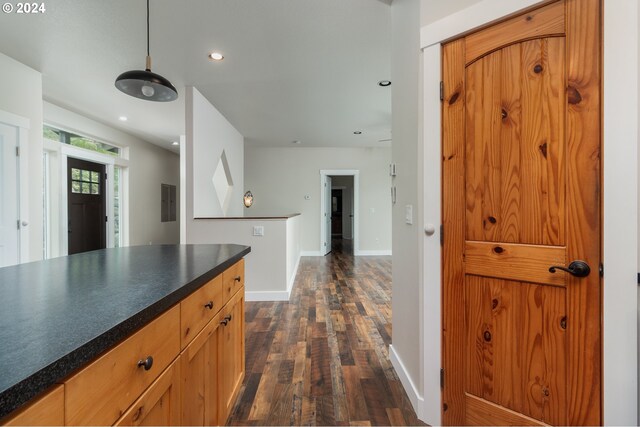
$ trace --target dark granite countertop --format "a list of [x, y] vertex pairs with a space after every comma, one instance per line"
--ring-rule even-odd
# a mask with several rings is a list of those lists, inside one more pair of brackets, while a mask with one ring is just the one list
[[250, 252], [250, 247], [230, 244], [206, 245], [161, 245], [106, 249], [9, 267], [0, 268], [0, 418], [9, 413], [126, 338]]

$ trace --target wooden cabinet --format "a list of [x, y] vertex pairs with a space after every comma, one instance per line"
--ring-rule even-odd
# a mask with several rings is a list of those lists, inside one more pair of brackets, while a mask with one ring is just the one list
[[180, 425], [181, 399], [180, 368], [180, 358], [177, 358], [158, 378], [127, 411], [114, 425], [119, 426], [173, 426]]
[[2, 425], [13, 426], [64, 426], [64, 385], [58, 385], [26, 407], [11, 415], [10, 418], [2, 420]]
[[178, 305], [174, 307], [70, 378], [65, 383], [65, 419], [67, 425], [109, 425], [115, 422], [179, 354], [180, 346], [178, 325], [180, 324], [180, 313]]
[[2, 425], [187, 425], [199, 426], [225, 424], [241, 387], [245, 372], [244, 335], [244, 261], [241, 260], [122, 342], [70, 377], [66, 381], [32, 403], [1, 421]]
[[218, 365], [219, 369], [219, 424], [224, 425], [229, 416], [241, 387], [245, 372], [244, 333], [244, 287], [225, 306], [224, 312], [219, 329]]
[[187, 345], [220, 310], [224, 306], [223, 295], [223, 274], [210, 281], [181, 302], [181, 348], [184, 349]]
[[198, 426], [218, 424], [218, 346], [219, 331], [221, 313], [214, 317], [186, 348], [181, 355], [182, 407], [182, 416], [181, 421], [182, 425]]
[[229, 301], [229, 299], [243, 287], [245, 282], [244, 265], [244, 259], [242, 259], [223, 272], [222, 276], [223, 288], [223, 297], [225, 304]]

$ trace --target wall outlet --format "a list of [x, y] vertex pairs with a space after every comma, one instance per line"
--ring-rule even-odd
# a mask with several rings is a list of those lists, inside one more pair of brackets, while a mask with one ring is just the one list
[[405, 220], [406, 224], [412, 225], [413, 223], [413, 206], [411, 205], [406, 205], [405, 210]]
[[264, 236], [264, 226], [254, 226], [253, 229], [253, 236]]

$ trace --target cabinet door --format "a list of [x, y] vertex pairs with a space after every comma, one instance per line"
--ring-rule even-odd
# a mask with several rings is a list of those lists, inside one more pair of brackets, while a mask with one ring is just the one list
[[173, 426], [180, 425], [180, 358], [177, 358], [161, 375], [124, 414], [115, 424], [117, 426]]
[[218, 421], [220, 425], [226, 424], [227, 419], [234, 405], [245, 374], [244, 315], [244, 288], [242, 288], [229, 303], [224, 310], [225, 315], [219, 328], [219, 388], [219, 413], [220, 417]]
[[25, 408], [12, 415], [9, 419], [4, 419], [0, 424], [8, 426], [64, 426], [64, 389], [63, 385], [58, 385], [41, 397], [36, 400]]
[[218, 330], [220, 316], [215, 316], [186, 348], [181, 355], [181, 374], [182, 388], [181, 421], [182, 425], [198, 426], [211, 425], [216, 425], [218, 421], [218, 372], [217, 368], [218, 362]]

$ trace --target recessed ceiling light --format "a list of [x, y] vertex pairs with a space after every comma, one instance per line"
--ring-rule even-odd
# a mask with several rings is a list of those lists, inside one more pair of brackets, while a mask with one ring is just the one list
[[177, 141], [175, 141], [173, 142], [172, 143], [173, 146], [178, 146], [179, 144], [179, 142]]
[[120, 116], [119, 119], [121, 121], [125, 122], [129, 119], [125, 116]]
[[296, 144], [301, 144], [301, 141], [299, 140], [295, 140], [291, 143]]
[[378, 85], [382, 87], [386, 87], [391, 85], [391, 81], [387, 80], [382, 80], [378, 82]]
[[221, 53], [217, 52], [211, 52], [208, 56], [210, 59], [216, 61], [220, 61], [224, 59], [224, 57]]
[[357, 135], [361, 135], [363, 133], [360, 131], [354, 131], [353, 134]]

